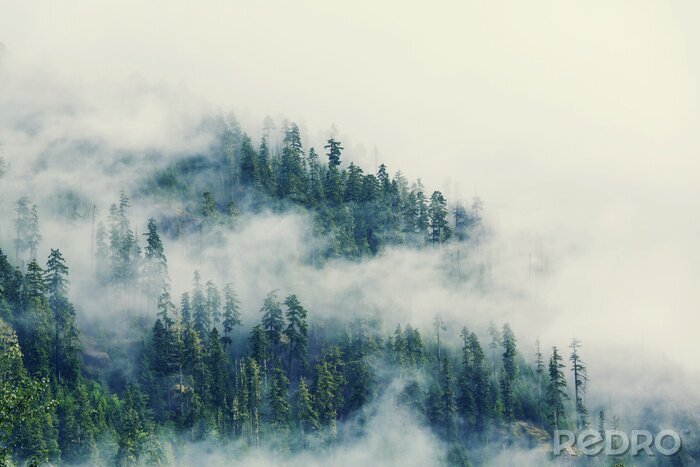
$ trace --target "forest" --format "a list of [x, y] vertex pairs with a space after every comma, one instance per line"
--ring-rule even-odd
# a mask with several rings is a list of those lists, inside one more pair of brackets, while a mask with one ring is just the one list
[[[71, 275], [71, 262], [42, 230], [42, 213], [29, 194], [14, 201], [15, 218], [2, 220], [15, 232], [12, 247], [0, 252], [0, 465], [168, 465], [184, 463], [195, 445], [223, 451], [231, 464], [263, 450], [275, 459], [312, 453], [326, 454], [360, 436], [382, 404], [405, 410], [440, 443], [435, 465], [487, 465], [495, 452], [537, 449], [553, 463], [548, 451], [554, 429], [615, 428], [620, 424], [615, 407], [588, 407], [586, 394], [589, 378], [582, 340], [565, 336], [559, 346], [520, 341], [509, 323], [491, 323], [486, 332], [469, 322], [455, 323], [426, 308], [434, 325], [420, 328], [410, 321], [385, 322], [377, 313], [338, 314], [312, 309], [285, 283], [272, 290], [251, 310], [242, 310], [234, 278], [218, 283], [202, 274], [195, 259], [209, 246], [225, 243], [225, 233], [264, 213], [301, 213], [309, 220], [307, 241], [313, 245], [301, 261], [318, 270], [331, 263], [371, 261], [393, 248], [445, 250], [456, 243], [466, 252], [479, 249], [489, 234], [479, 197], [465, 206], [391, 171], [383, 164], [371, 170], [343, 161], [343, 144], [332, 134], [320, 148], [304, 147], [300, 127], [286, 120], [278, 129], [266, 118], [259, 143], [229, 120], [213, 119], [206, 123], [218, 135], [207, 152], [192, 154], [143, 173], [134, 185], [114, 194], [111, 206], [98, 206], [69, 189], [53, 206], [67, 223], [78, 218], [91, 223], [91, 278]], [[114, 330], [108, 322], [96, 327], [71, 300], [71, 286], [89, 280], [94, 282], [94, 294], [119, 298], [106, 313], [127, 329]], [[185, 240], [192, 263], [189, 284], [174, 283], [169, 273], [168, 244]], [[693, 452], [685, 449], [677, 457], [653, 459], [661, 465], [689, 465]], [[567, 459], [582, 465], [629, 465], [625, 456], [592, 464], [590, 459]], [[460, 271], [457, 281], [479, 283], [480, 271]], [[0, 159], [0, 184], [13, 167]], [[155, 214], [147, 219], [134, 219], [145, 205]], [[48, 257], [37, 257], [41, 244], [50, 250]]]

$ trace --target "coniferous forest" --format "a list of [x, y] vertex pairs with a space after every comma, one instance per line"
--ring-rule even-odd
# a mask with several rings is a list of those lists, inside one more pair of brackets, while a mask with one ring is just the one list
[[[293, 213], [303, 216], [309, 247], [299, 261], [318, 271], [337, 263], [365, 264], [393, 249], [436, 252], [445, 264], [444, 281], [484, 288], [489, 274], [481, 267], [455, 266], [455, 250], [469, 256], [489, 240], [480, 199], [461, 204], [380, 164], [375, 170], [344, 161], [344, 143], [331, 136], [321, 148], [305, 147], [298, 125], [286, 121], [278, 128], [267, 118], [259, 141], [252, 139], [233, 120], [215, 119], [216, 137], [208, 152], [190, 155], [142, 173], [133, 185], [113, 194], [114, 204], [101, 207], [67, 190], [52, 209], [66, 222], [81, 218], [90, 225], [90, 267], [83, 277], [72, 272], [71, 261], [42, 229], [42, 211], [29, 194], [14, 201], [14, 219], [4, 219], [16, 235], [0, 254], [0, 464], [5, 465], [189, 465], [200, 450], [222, 452], [227, 466], [263, 454], [271, 460], [320, 455], [333, 465], [333, 452], [362, 437], [379, 412], [406, 413], [439, 446], [434, 459], [435, 465], [487, 465], [499, 452], [538, 452], [546, 462], [553, 429], [615, 428], [626, 413], [614, 406], [587, 404], [586, 390], [597, 382], [588, 372], [585, 341], [564, 335], [557, 343], [523, 342], [508, 322], [493, 323], [486, 329], [466, 319], [461, 323], [432, 313], [428, 326], [383, 317], [380, 310], [363, 310], [360, 299], [352, 315], [310, 308], [289, 284], [280, 283], [253, 305], [240, 303], [239, 286], [233, 276], [218, 282], [200, 272], [198, 260], [210, 246], [225, 244], [227, 235], [259, 216]], [[111, 318], [98, 324], [71, 301], [73, 286], [89, 281], [93, 294], [111, 297], [103, 313]], [[169, 271], [169, 245], [184, 245], [191, 265], [186, 283], [173, 281]], [[688, 465], [699, 454], [690, 445], [676, 457], [654, 459], [664, 465]], [[137, 213], [147, 211], [152, 215], [140, 220]], [[401, 431], [400, 422], [387, 429]], [[37, 254], [48, 247], [48, 258]], [[617, 465], [631, 461], [621, 456]]]

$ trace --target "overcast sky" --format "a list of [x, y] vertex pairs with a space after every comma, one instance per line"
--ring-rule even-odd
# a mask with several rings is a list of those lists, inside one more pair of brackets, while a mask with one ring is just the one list
[[[554, 264], [556, 274], [547, 280], [541, 299], [566, 317], [552, 326], [579, 330], [591, 340], [602, 339], [644, 343], [674, 359], [697, 354], [693, 334], [700, 326], [700, 172], [700, 97], [700, 3], [693, 1], [435, 1], [431, 2], [325, 1], [8, 1], [0, 0], [0, 41], [4, 44], [6, 60], [0, 79], [0, 139], [4, 138], [6, 158], [19, 146], [10, 125], [16, 115], [49, 110], [61, 116], [59, 133], [69, 128], [71, 136], [98, 135], [121, 147], [187, 146], [181, 130], [206, 112], [232, 110], [252, 133], [265, 115], [286, 116], [301, 123], [313, 140], [335, 123], [347, 145], [349, 157], [373, 166], [375, 146], [381, 162], [465, 200], [476, 194], [484, 198], [487, 216], [502, 242], [511, 248], [514, 267], [526, 271], [529, 257]], [[700, 368], [700, 361], [685, 364]]]

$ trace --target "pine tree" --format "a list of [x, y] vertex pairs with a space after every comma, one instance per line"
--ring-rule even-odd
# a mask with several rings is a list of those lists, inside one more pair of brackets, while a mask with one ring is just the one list
[[260, 440], [260, 408], [262, 400], [262, 388], [261, 371], [256, 361], [251, 358], [246, 359], [247, 377], [247, 383], [248, 405], [247, 409], [250, 422], [251, 431], [251, 437], [254, 441], [256, 446], [259, 446]]
[[302, 435], [313, 433], [320, 429], [320, 424], [317, 412], [315, 411], [313, 402], [311, 396], [304, 378], [301, 378], [297, 389], [296, 408], [296, 412], [295, 417]]
[[207, 314], [209, 315], [214, 326], [216, 326], [221, 323], [221, 297], [218, 289], [213, 281], [209, 280], [206, 284], [206, 302]]
[[328, 150], [328, 170], [326, 174], [325, 189], [325, 197], [332, 205], [339, 205], [343, 199], [343, 188], [338, 167], [340, 164], [340, 159], [342, 148], [341, 143], [333, 138], [330, 138], [324, 148]]
[[143, 410], [139, 401], [139, 395], [137, 389], [128, 385], [125, 398], [123, 412], [118, 429], [118, 451], [116, 457], [116, 465], [121, 466], [134, 465], [138, 460], [143, 452], [144, 444], [148, 434], [144, 427]]
[[491, 404], [489, 402], [490, 393], [488, 377], [488, 370], [486, 364], [486, 358], [480, 344], [477, 336], [472, 331], [468, 338], [468, 342], [469, 352], [471, 359], [472, 394], [474, 398], [475, 418], [475, 428], [479, 432], [484, 430], [490, 411]]
[[460, 334], [463, 342], [462, 349], [461, 372], [458, 384], [459, 388], [457, 400], [457, 405], [460, 412], [465, 418], [470, 426], [475, 425], [475, 414], [476, 410], [475, 403], [474, 385], [475, 379], [474, 357], [469, 339], [471, 335], [464, 326]]
[[263, 314], [262, 319], [262, 323], [273, 359], [277, 359], [280, 340], [284, 327], [284, 320], [283, 313], [274, 290], [268, 294], [260, 311]]
[[270, 357], [269, 348], [269, 343], [265, 332], [261, 325], [257, 325], [253, 327], [249, 341], [251, 352], [251, 357], [255, 360], [259, 367], [265, 368], [266, 362]]
[[570, 347], [572, 350], [570, 358], [572, 365], [572, 370], [574, 377], [574, 383], [575, 405], [577, 417], [576, 424], [578, 429], [585, 429], [588, 425], [588, 411], [584, 403], [585, 393], [585, 386], [588, 379], [586, 366], [580, 357], [578, 350], [581, 346], [581, 341], [573, 337]]
[[435, 191], [431, 196], [428, 211], [428, 219], [430, 228], [429, 235], [429, 240], [432, 245], [441, 244], [449, 240], [452, 233], [447, 218], [447, 202], [441, 192]]
[[59, 250], [51, 249], [45, 274], [46, 289], [49, 306], [53, 314], [54, 328], [53, 366], [55, 379], [60, 383], [64, 378], [66, 382], [75, 384], [80, 375], [80, 366], [79, 357], [80, 347], [79, 334], [75, 322], [75, 311], [72, 304], [67, 299], [68, 288], [68, 268]]
[[404, 339], [406, 343], [407, 352], [410, 364], [419, 368], [424, 362], [425, 358], [424, 354], [425, 350], [421, 334], [417, 328], [413, 328], [408, 324], [404, 331]]
[[287, 431], [289, 425], [290, 411], [290, 405], [288, 401], [288, 393], [289, 381], [283, 370], [281, 360], [278, 360], [277, 364], [274, 369], [272, 374], [269, 395], [270, 417], [270, 422], [274, 430], [279, 433]]
[[193, 288], [191, 302], [192, 315], [193, 317], [195, 330], [200, 334], [201, 339], [205, 338], [211, 326], [211, 318], [207, 306], [205, 294], [202, 286], [201, 277], [198, 271], [194, 271]]
[[324, 189], [322, 179], [321, 168], [318, 159], [318, 155], [313, 147], [309, 149], [307, 156], [308, 178], [308, 199], [310, 207], [314, 207], [320, 204], [325, 197]]
[[298, 362], [303, 365], [306, 361], [307, 339], [307, 328], [306, 317], [307, 313], [295, 295], [289, 295], [284, 302], [287, 308], [286, 317], [288, 323], [284, 333], [288, 340], [288, 370], [291, 377], [292, 373], [292, 367], [293, 359], [297, 359]]
[[274, 180], [270, 162], [270, 155], [268, 146], [269, 136], [263, 136], [258, 153], [258, 163], [259, 185], [262, 190], [269, 195], [274, 195]]
[[45, 296], [46, 288], [43, 271], [36, 260], [32, 260], [27, 267], [27, 273], [24, 278], [24, 293], [21, 311], [19, 318], [18, 336], [20, 345], [24, 353], [26, 367], [33, 376], [47, 379], [51, 373], [50, 370], [52, 361], [51, 357], [54, 349], [54, 338], [55, 328], [51, 312]]
[[405, 339], [400, 325], [398, 323], [395, 329], [393, 338], [391, 342], [392, 358], [393, 362], [401, 369], [403, 370], [407, 367], [409, 358], [407, 343]]
[[244, 133], [240, 153], [240, 177], [241, 183], [245, 186], [260, 186], [260, 175], [258, 167], [258, 157], [252, 145], [250, 137]]
[[517, 375], [517, 367], [515, 359], [517, 354], [516, 345], [516, 338], [509, 325], [505, 324], [502, 331], [501, 340], [504, 349], [500, 383], [501, 395], [504, 407], [504, 414], [509, 426], [514, 418], [514, 405], [515, 403], [513, 389], [515, 380]]
[[330, 166], [334, 166], [336, 167], [340, 165], [340, 161], [341, 151], [344, 149], [341, 145], [341, 143], [333, 138], [330, 138], [324, 148], [328, 150], [328, 157]]
[[213, 197], [212, 193], [207, 191], [203, 193], [202, 206], [201, 211], [203, 218], [203, 223], [208, 226], [216, 225], [219, 221], [219, 212]]
[[544, 366], [543, 355], [540, 348], [540, 341], [538, 337], [535, 343], [536, 350], [535, 357], [535, 371], [537, 375], [537, 392], [538, 404], [542, 404], [541, 403], [542, 376], [544, 372]]
[[280, 163], [279, 172], [277, 176], [277, 193], [280, 198], [290, 198], [291, 201], [300, 203], [305, 200], [306, 186], [306, 176], [303, 165], [303, 152], [299, 127], [295, 124], [291, 124], [285, 131], [285, 136], [284, 140], [285, 146], [282, 151], [282, 155]]
[[331, 440], [335, 439], [336, 434], [337, 396], [338, 389], [337, 382], [332, 373], [328, 363], [324, 361], [316, 366], [316, 381], [314, 391], [314, 411], [318, 414], [319, 422], [327, 431], [328, 436]]
[[451, 365], [447, 357], [443, 357], [441, 364], [441, 369], [439, 377], [440, 389], [440, 403], [442, 411], [442, 417], [440, 421], [441, 429], [446, 438], [450, 439], [455, 436], [456, 428], [456, 408], [454, 391], [453, 389], [454, 379], [452, 374]]
[[228, 380], [227, 367], [227, 359], [223, 349], [217, 328], [213, 327], [210, 332], [207, 350], [207, 365], [210, 382], [210, 398], [212, 406], [216, 409], [223, 409], [226, 392], [226, 385]]
[[164, 247], [157, 230], [155, 219], [151, 218], [148, 221], [147, 232], [143, 234], [146, 238], [146, 246], [144, 250], [143, 277], [143, 283], [144, 291], [148, 300], [149, 306], [164, 289], [169, 286], [169, 277], [168, 272], [167, 259], [164, 253]]
[[192, 314], [189, 293], [186, 292], [181, 295], [180, 302], [180, 317], [182, 325], [187, 325], [191, 322]]
[[549, 364], [549, 383], [547, 394], [548, 420], [551, 428], [555, 430], [566, 426], [566, 419], [564, 405], [564, 401], [569, 398], [566, 392], [566, 380], [563, 373], [564, 364], [556, 346], [552, 348], [552, 354]]
[[598, 432], [604, 440], [605, 436], [605, 432], [607, 428], [606, 424], [607, 422], [606, 414], [604, 409], [601, 409], [598, 415]]
[[31, 464], [38, 465], [48, 462], [50, 454], [44, 435], [49, 433], [52, 427], [52, 417], [56, 402], [47, 397], [49, 383], [46, 379], [36, 380], [29, 377], [22, 364], [23, 357], [16, 334], [9, 325], [0, 318], [0, 465], [6, 465], [8, 455], [11, 450], [32, 460]]
[[223, 329], [223, 336], [222, 341], [224, 344], [224, 349], [226, 349], [228, 345], [232, 344], [231, 334], [236, 326], [240, 326], [242, 325], [239, 301], [232, 283], [227, 283], [224, 289], [224, 298]]

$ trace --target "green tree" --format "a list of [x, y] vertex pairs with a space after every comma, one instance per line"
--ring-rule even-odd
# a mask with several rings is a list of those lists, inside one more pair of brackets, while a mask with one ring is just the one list
[[258, 156], [253, 147], [250, 137], [244, 133], [240, 153], [240, 177], [241, 183], [245, 186], [260, 186], [260, 175], [258, 167]]
[[316, 432], [320, 429], [320, 424], [316, 410], [314, 408], [314, 404], [304, 378], [301, 378], [297, 389], [296, 408], [296, 412], [295, 417], [302, 435], [308, 434]]
[[291, 377], [292, 373], [292, 367], [293, 359], [295, 359], [302, 365], [306, 362], [307, 339], [307, 331], [308, 327], [306, 321], [307, 312], [303, 307], [296, 296], [292, 294], [285, 299], [284, 303], [287, 308], [286, 314], [287, 324], [284, 334], [288, 340], [288, 370]]
[[210, 380], [209, 388], [210, 390], [210, 398], [212, 406], [216, 409], [223, 409], [226, 393], [226, 386], [228, 379], [227, 367], [228, 367], [227, 359], [222, 346], [218, 331], [214, 326], [209, 335], [206, 359], [208, 373]]
[[288, 393], [289, 381], [283, 370], [281, 360], [278, 361], [272, 373], [269, 395], [270, 417], [270, 423], [275, 431], [279, 433], [287, 431], [289, 426], [290, 410], [290, 405], [288, 401]]
[[181, 295], [180, 302], [180, 319], [182, 324], [185, 325], [189, 324], [191, 321], [192, 315], [190, 298], [188, 292], [186, 292]]
[[[16, 334], [9, 325], [0, 318], [0, 465], [6, 465], [11, 450], [25, 455], [36, 465], [48, 462], [51, 453], [43, 434], [51, 427], [53, 411], [56, 405], [55, 401], [47, 397], [48, 391], [48, 383], [47, 379], [35, 380], [28, 376], [22, 364], [22, 354]], [[25, 443], [33, 440], [32, 444]]]
[[329, 160], [328, 165], [328, 170], [326, 174], [325, 187], [325, 198], [333, 205], [339, 205], [343, 199], [343, 186], [338, 167], [340, 164], [340, 158], [342, 149], [341, 143], [333, 138], [330, 138], [324, 148], [328, 150], [327, 156]]
[[232, 343], [231, 334], [236, 326], [240, 326], [242, 325], [239, 301], [232, 283], [228, 283], [224, 288], [224, 297], [223, 328], [223, 336], [222, 340], [224, 344], [224, 349]]
[[441, 192], [435, 191], [431, 196], [428, 211], [428, 219], [430, 228], [429, 233], [429, 240], [432, 245], [441, 244], [450, 239], [452, 233], [447, 218], [448, 211], [447, 208], [447, 202]]
[[262, 325], [255, 325], [252, 329], [249, 341], [251, 357], [255, 360], [259, 367], [265, 367], [267, 361], [270, 357], [269, 348], [269, 343], [265, 332]]
[[517, 353], [515, 336], [511, 329], [509, 324], [505, 324], [502, 329], [501, 340], [504, 351], [503, 356], [503, 366], [501, 372], [500, 385], [502, 401], [504, 406], [504, 415], [509, 426], [514, 418], [514, 409], [515, 403], [514, 386], [518, 370], [516, 360]]
[[566, 380], [563, 372], [564, 364], [556, 346], [552, 348], [552, 355], [549, 362], [549, 383], [547, 391], [547, 412], [549, 424], [551, 429], [555, 430], [566, 426], [566, 418], [564, 405], [564, 401], [569, 399], [566, 389]]
[[203, 288], [199, 271], [195, 271], [193, 279], [193, 288], [191, 297], [191, 307], [195, 330], [200, 334], [200, 338], [204, 340], [211, 326], [211, 316], [210, 316], [206, 301], [205, 293]]
[[75, 384], [80, 376], [80, 366], [79, 355], [81, 348], [79, 337], [79, 333], [75, 324], [75, 311], [73, 306], [67, 299], [68, 287], [68, 268], [59, 250], [51, 249], [45, 273], [46, 290], [48, 298], [48, 303], [53, 315], [54, 329], [53, 344], [54, 342], [53, 359], [54, 376], [59, 383], [64, 380], [69, 383]]
[[148, 308], [153, 303], [164, 289], [169, 286], [169, 279], [167, 261], [164, 251], [164, 247], [157, 229], [157, 225], [154, 218], [148, 220], [147, 232], [143, 234], [146, 238], [146, 245], [144, 251], [143, 274], [142, 273], [143, 286], [148, 302]]
[[284, 327], [284, 320], [283, 313], [276, 295], [276, 291], [273, 291], [268, 294], [260, 311], [263, 314], [262, 319], [262, 323], [273, 359], [277, 358], [279, 354], [279, 345]]
[[221, 309], [221, 296], [217, 287], [213, 281], [209, 280], [206, 284], [206, 304], [207, 312], [214, 326], [216, 326], [221, 323], [221, 318], [222, 314]]
[[336, 437], [337, 395], [339, 389], [336, 381], [328, 363], [324, 361], [316, 366], [316, 380], [313, 399], [314, 403], [314, 411], [318, 414], [319, 422], [327, 431], [328, 436], [332, 441]]
[[586, 428], [588, 425], [588, 411], [585, 405], [585, 389], [588, 378], [587, 373], [587, 368], [580, 356], [578, 350], [581, 346], [581, 341], [573, 337], [570, 346], [571, 350], [570, 360], [572, 364], [572, 370], [574, 377], [574, 385], [575, 405], [577, 417], [576, 424], [579, 430]]
[[456, 407], [454, 389], [453, 390], [454, 378], [452, 372], [451, 365], [447, 357], [443, 357], [441, 364], [441, 369], [439, 377], [440, 391], [440, 403], [442, 411], [442, 417], [440, 422], [442, 433], [449, 439], [454, 438], [456, 431]]

